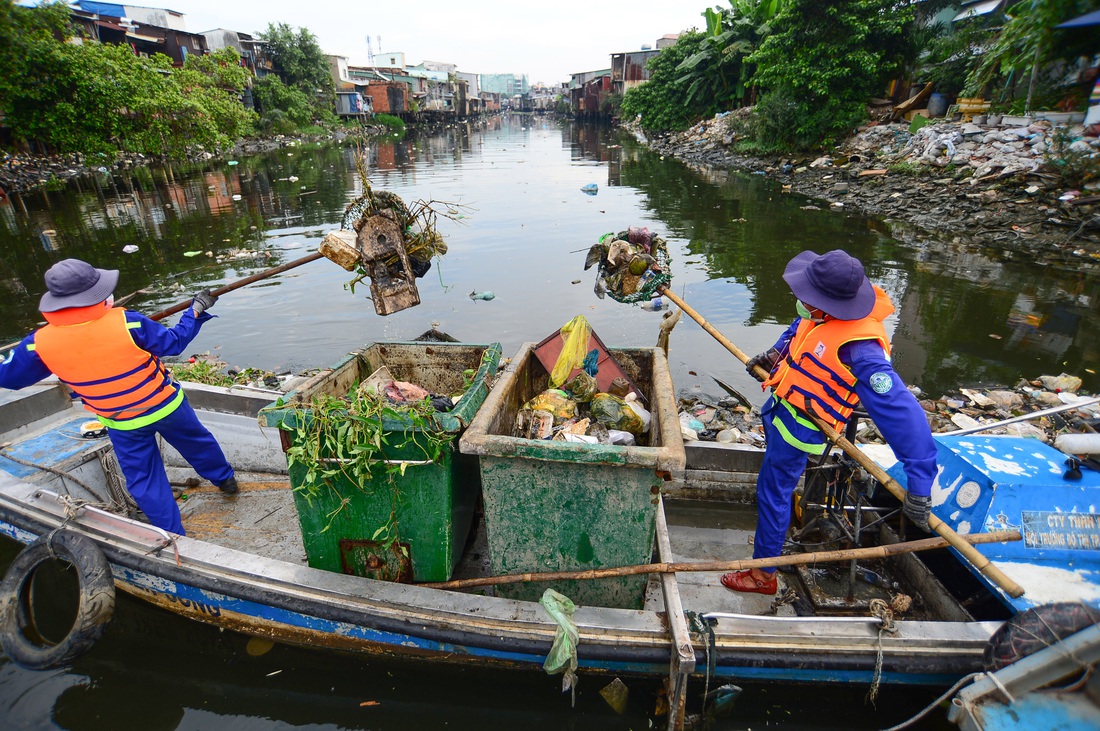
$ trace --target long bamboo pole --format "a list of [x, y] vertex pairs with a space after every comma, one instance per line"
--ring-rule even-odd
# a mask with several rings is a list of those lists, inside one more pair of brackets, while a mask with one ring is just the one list
[[[977, 569], [1013, 598], [1024, 595], [1024, 589], [1005, 574], [969, 543], [965, 541], [952, 529], [935, 515], [929, 517], [929, 528], [942, 537]], [[904, 501], [905, 489], [869, 457], [827, 424], [812, 414], [800, 412], [809, 419], [834, 443], [853, 459], [900, 501]], [[743, 363], [747, 363], [750, 358], [666, 286], [659, 289], [661, 294], [677, 305]], [[758, 365], [755, 372], [763, 379], [770, 374]]]
[[[417, 584], [424, 587], [443, 589], [459, 589], [495, 585], [544, 581], [581, 580], [659, 573], [716, 571], [734, 571], [755, 568], [774, 568], [788, 566], [884, 558], [892, 556], [947, 547], [950, 543], [944, 537], [933, 537], [914, 541], [854, 549], [786, 555], [768, 558], [725, 561], [665, 562], [574, 571], [540, 572], [461, 579], [444, 582]], [[1022, 540], [1018, 530], [1003, 531], [959, 536], [966, 545], [1015, 541]]]

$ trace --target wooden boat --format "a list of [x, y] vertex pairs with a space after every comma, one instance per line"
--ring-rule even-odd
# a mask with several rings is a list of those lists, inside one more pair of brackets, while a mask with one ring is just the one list
[[[560, 628], [538, 601], [507, 598], [491, 590], [459, 591], [383, 581], [308, 567], [278, 430], [257, 424], [257, 413], [281, 394], [262, 390], [185, 384], [189, 399], [237, 469], [242, 494], [228, 499], [210, 484], [186, 488], [181, 504], [187, 537], [171, 535], [130, 514], [108, 440], [79, 438], [79, 426], [87, 417], [61, 384], [46, 382], [0, 398], [0, 440], [8, 444], [0, 457], [0, 533], [27, 545], [60, 529], [89, 538], [108, 563], [115, 587], [155, 606], [221, 628], [304, 646], [419, 659], [428, 662], [540, 671]], [[687, 687], [741, 680], [838, 683], [946, 685], [983, 668], [993, 635], [1011, 616], [1051, 600], [1097, 602], [1098, 527], [1088, 528], [1100, 490], [1100, 474], [1090, 473], [1052, 497], [1028, 486], [1062, 478], [1040, 445], [971, 437], [940, 445], [952, 481], [937, 483], [936, 513], [965, 533], [1016, 524], [1033, 533], [1024, 543], [983, 546], [997, 561], [1024, 566], [1015, 575], [1028, 592], [1014, 601], [985, 582], [946, 548], [925, 561], [909, 556], [874, 565], [845, 564], [840, 572], [812, 566], [782, 574], [777, 597], [729, 592], [718, 583], [721, 571], [651, 575], [641, 610], [582, 605], [574, 612], [578, 672], [672, 679], [671, 697], [682, 706]], [[763, 451], [749, 446], [693, 443], [686, 446], [686, 468], [663, 485], [656, 507], [655, 561], [729, 560], [751, 556], [752, 492]], [[874, 541], [896, 542], [888, 504], [870, 494], [845, 512], [874, 527]], [[454, 575], [456, 579], [486, 574], [486, 527], [479, 522]], [[163, 448], [170, 476], [178, 485], [200, 483], [170, 447]], [[916, 600], [910, 613], [870, 611], [874, 599], [888, 600], [902, 592]], [[1056, 516], [1074, 516], [1074, 548], [1053, 547], [1071, 533]], [[803, 501], [805, 512], [837, 497], [820, 496]], [[1011, 465], [1018, 456], [1044, 468], [1031, 471]], [[985, 462], [959, 458], [963, 453], [978, 454]]]

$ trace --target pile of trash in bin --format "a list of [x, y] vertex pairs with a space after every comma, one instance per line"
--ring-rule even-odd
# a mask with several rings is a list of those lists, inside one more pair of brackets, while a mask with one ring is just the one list
[[384, 402], [397, 410], [407, 409], [430, 402], [432, 408], [437, 412], [448, 412], [452, 410], [456, 402], [461, 398], [461, 394], [450, 395], [435, 393], [415, 383], [395, 380], [386, 366], [382, 366], [358, 385], [357, 394], [360, 399], [366, 398]]
[[[933, 434], [984, 427], [983, 433], [1033, 438], [1052, 444], [1057, 436], [1069, 433], [1097, 433], [1100, 429], [1100, 397], [1080, 393], [1082, 382], [1081, 378], [1063, 373], [1057, 376], [1044, 375], [1034, 380], [1022, 379], [1012, 387], [963, 388], [935, 399], [928, 398], [916, 387], [910, 387], [927, 415]], [[759, 411], [733, 398], [712, 401], [705, 399], [692, 398], [680, 400], [681, 431], [686, 441], [709, 441], [764, 446], [764, 440]], [[858, 426], [857, 441], [864, 443], [886, 443], [872, 421], [862, 420]], [[1009, 423], [1000, 423], [1031, 414], [1038, 415]]]
[[512, 435], [519, 438], [545, 439], [596, 444], [637, 445], [637, 437], [649, 431], [651, 417], [650, 412], [641, 404], [625, 379], [614, 379], [608, 392], [599, 392], [594, 375], [586, 371], [582, 371], [557, 388], [546, 389], [525, 403], [517, 414]]

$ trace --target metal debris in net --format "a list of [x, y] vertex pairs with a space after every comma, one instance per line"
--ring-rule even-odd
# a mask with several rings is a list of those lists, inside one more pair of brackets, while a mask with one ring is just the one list
[[[358, 277], [347, 285], [351, 289], [366, 277], [370, 279], [371, 296], [378, 314], [386, 315], [417, 305], [420, 301], [415, 279], [424, 276], [430, 268], [432, 258], [444, 255], [448, 248], [436, 228], [437, 214], [434, 201], [417, 201], [410, 206], [392, 191], [374, 191], [361, 168], [364, 193], [347, 206], [342, 222], [342, 231], [329, 235], [341, 240], [333, 242], [348, 252], [352, 265], [348, 269], [358, 271]], [[448, 211], [455, 210], [455, 204], [441, 204]], [[454, 218], [449, 212], [443, 217]]]
[[598, 271], [594, 291], [601, 300], [606, 295], [619, 302], [632, 303], [647, 301], [651, 299], [671, 281], [670, 261], [665, 240], [644, 227], [631, 227], [625, 231], [604, 234], [588, 251], [584, 269], [588, 269], [598, 263]]

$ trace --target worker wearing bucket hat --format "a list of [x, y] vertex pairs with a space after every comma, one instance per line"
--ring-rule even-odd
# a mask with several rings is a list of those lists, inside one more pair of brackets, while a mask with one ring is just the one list
[[184, 535], [181, 518], [164, 468], [157, 440], [158, 433], [203, 476], [229, 495], [238, 491], [235, 475], [213, 435], [199, 421], [178, 383], [174, 381], [159, 357], [180, 355], [197, 334], [202, 323], [213, 317], [205, 311], [218, 299], [205, 291], [199, 293], [174, 327], [168, 328], [137, 313], [113, 306], [112, 293], [119, 279], [119, 271], [99, 269], [78, 259], [66, 259], [52, 266], [45, 274], [46, 291], [38, 306], [48, 324], [23, 339], [0, 366], [0, 387], [16, 389], [34, 384], [54, 373], [105, 426], [131, 495], [152, 523], [165, 530]]
[[[781, 554], [790, 519], [792, 495], [810, 455], [822, 455], [826, 449], [824, 434], [800, 413], [810, 413], [841, 432], [857, 404], [866, 410], [903, 465], [908, 483], [903, 512], [926, 532], [931, 503], [931, 488], [936, 472], [936, 449], [924, 411], [891, 366], [889, 341], [882, 323], [895, 309], [886, 293], [869, 281], [859, 260], [838, 249], [820, 255], [806, 250], [789, 261], [783, 276], [795, 296], [798, 316], [770, 350], [751, 359], [746, 366], [754, 376], [757, 364], [770, 372], [762, 387], [773, 391], [761, 411], [767, 447], [757, 484], [758, 523], [754, 541], [754, 558], [770, 558]], [[777, 593], [775, 572], [752, 569], [724, 574], [722, 584], [731, 590], [767, 594]]]

